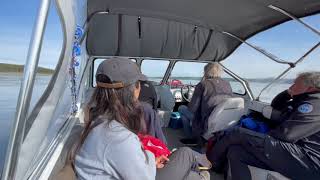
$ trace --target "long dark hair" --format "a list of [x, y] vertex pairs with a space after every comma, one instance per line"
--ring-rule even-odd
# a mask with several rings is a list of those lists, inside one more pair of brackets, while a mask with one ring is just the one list
[[[95, 120], [99, 118], [99, 116], [101, 120], [107, 120], [109, 124], [113, 120], [117, 121], [124, 126], [129, 130], [136, 134], [141, 133], [145, 133], [146, 129], [144, 120], [143, 119], [143, 111], [138, 101], [134, 99], [134, 92], [135, 88], [139, 88], [140, 84], [138, 80], [137, 82], [127, 86], [123, 88], [115, 89], [109, 89], [97, 86], [89, 102], [88, 106], [90, 107], [89, 114], [89, 120], [84, 129], [81, 135], [81, 139], [73, 155], [73, 161], [76, 153], [78, 151], [90, 132], [95, 126]], [[111, 81], [108, 77], [104, 75], [96, 75], [96, 81], [104, 83], [116, 83]]]

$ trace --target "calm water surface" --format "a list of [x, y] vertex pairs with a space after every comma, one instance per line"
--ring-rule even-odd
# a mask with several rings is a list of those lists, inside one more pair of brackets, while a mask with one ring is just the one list
[[[16, 106], [19, 93], [20, 86], [21, 84], [22, 74], [12, 73], [0, 73], [0, 129], [1, 127], [0, 134], [0, 171], [4, 162], [5, 153], [8, 141], [11, 125], [15, 115]], [[47, 86], [51, 76], [47, 75], [37, 75], [34, 88], [30, 109], [33, 107], [44, 91]], [[271, 100], [276, 94], [289, 87], [289, 84], [277, 84], [272, 88], [268, 91], [263, 94], [260, 99], [263, 101], [270, 102]], [[251, 83], [250, 86], [254, 94], [257, 95], [262, 88], [266, 86], [266, 83]], [[195, 84], [199, 81], [189, 80], [191, 81], [185, 80], [182, 82], [189, 84]], [[231, 85], [236, 88], [238, 88], [239, 84], [232, 84], [235, 82], [231, 82]], [[151, 80], [157, 81], [157, 79], [153, 79]]]
[[[22, 74], [14, 73], [0, 73], [0, 129], [0, 171], [3, 165], [9, 136], [10, 132], [11, 124], [15, 116], [16, 107], [22, 78]], [[44, 91], [52, 75], [37, 75], [36, 77], [34, 89], [30, 109], [33, 107]]]

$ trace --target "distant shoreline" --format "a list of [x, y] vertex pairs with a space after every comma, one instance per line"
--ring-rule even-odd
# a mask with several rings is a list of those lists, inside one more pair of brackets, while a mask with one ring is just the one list
[[[0, 73], [23, 73], [24, 65], [19, 65], [3, 63], [0, 63]], [[42, 67], [38, 67], [37, 73], [42, 74], [53, 74], [54, 70], [52, 69]]]
[[[274, 78], [245, 78], [245, 80], [247, 80], [249, 82], [264, 83], [268, 83], [274, 80]], [[174, 77], [170, 77], [170, 79], [187, 80], [195, 80], [200, 81], [202, 77], [181, 77], [178, 76]], [[292, 84], [294, 79], [286, 78], [282, 79], [281, 78], [278, 82], [282, 83], [291, 84]], [[238, 82], [235, 79], [231, 78], [223, 78], [229, 81]], [[149, 77], [149, 79], [162, 79], [162, 77]]]

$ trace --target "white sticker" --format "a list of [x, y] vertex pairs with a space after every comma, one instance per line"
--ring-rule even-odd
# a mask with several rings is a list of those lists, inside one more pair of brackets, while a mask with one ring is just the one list
[[303, 104], [298, 107], [298, 111], [301, 113], [308, 113], [312, 112], [313, 108], [314, 107], [310, 104], [308, 103], [304, 103], [306, 104]]

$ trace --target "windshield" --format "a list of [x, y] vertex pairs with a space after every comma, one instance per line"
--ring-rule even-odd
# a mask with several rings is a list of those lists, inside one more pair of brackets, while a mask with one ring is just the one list
[[[312, 32], [296, 21], [290, 21], [258, 34], [246, 41], [261, 48], [269, 52], [270, 52], [279, 58], [286, 61], [293, 62], [297, 61], [302, 56], [319, 41], [319, 36]], [[222, 64], [243, 78], [247, 80], [255, 98], [257, 98], [261, 91], [278, 76], [288, 68], [289, 66], [285, 64], [280, 64], [271, 60], [257, 51], [244, 44], [243, 44], [230, 56], [223, 61]], [[303, 61], [278, 81], [272, 84], [273, 85], [261, 93], [259, 100], [265, 102], [270, 102], [276, 95], [284, 90], [288, 89], [297, 75], [302, 72], [319, 70], [320, 65], [319, 56], [319, 51], [318, 49], [313, 52]], [[319, 29], [320, 29], [319, 23], [320, 15], [315, 15], [301, 19], [310, 25]]]
[[[174, 85], [177, 81], [181, 81], [182, 84], [187, 85], [196, 85], [201, 81], [203, 74], [204, 66], [208, 63], [190, 62], [186, 62], [180, 61], [176, 63], [171, 73], [171, 75], [169, 79], [169, 84]], [[222, 78], [229, 82], [231, 86], [233, 93], [243, 95], [245, 94], [245, 90], [242, 84], [226, 73], [222, 73]]]
[[165, 60], [154, 60], [144, 59], [142, 62], [141, 66], [141, 70], [143, 74], [147, 76], [149, 80], [154, 82], [156, 85], [161, 83], [160, 82], [162, 81], [163, 77], [165, 74], [167, 68], [169, 64], [169, 61]]
[[171, 73], [170, 79], [168, 80], [169, 82], [176, 79], [181, 81], [184, 84], [197, 85], [195, 84], [199, 83], [203, 75], [203, 69], [206, 64], [206, 63], [187, 62], [176, 62], [174, 67]]

